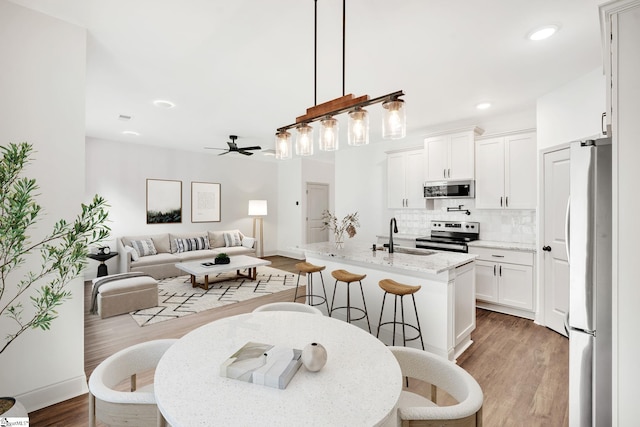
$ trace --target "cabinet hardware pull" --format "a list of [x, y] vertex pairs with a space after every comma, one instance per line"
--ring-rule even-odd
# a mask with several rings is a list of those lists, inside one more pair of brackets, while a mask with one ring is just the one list
[[498, 255], [493, 254], [490, 256], [494, 257], [499, 258], [504, 258], [504, 255]]
[[500, 207], [504, 206], [503, 205], [503, 198], [501, 195], [500, 200]]
[[446, 169], [443, 169], [443, 178], [446, 178]]
[[506, 196], [505, 199], [505, 205], [506, 207], [510, 206], [508, 204], [508, 196]]
[[606, 119], [607, 113], [605, 112], [602, 113], [601, 122], [601, 131], [604, 136], [607, 136], [607, 131], [605, 123], [606, 123]]
[[496, 266], [494, 263], [493, 272], [494, 276], [496, 276]]
[[553, 249], [548, 245], [546, 245], [542, 247], [542, 250], [545, 251], [549, 252]]
[[502, 276], [502, 266], [500, 266], [499, 269], [499, 276]]
[[447, 169], [447, 174], [448, 176], [446, 177], [450, 178], [450, 169]]

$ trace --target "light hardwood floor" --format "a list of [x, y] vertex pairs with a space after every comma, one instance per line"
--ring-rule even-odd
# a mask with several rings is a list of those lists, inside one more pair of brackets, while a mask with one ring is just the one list
[[[568, 340], [560, 335], [529, 320], [478, 309], [477, 314], [477, 327], [472, 336], [474, 344], [458, 359], [458, 363], [476, 378], [484, 391], [484, 426], [568, 426]], [[258, 306], [269, 302], [293, 300], [292, 290], [250, 300], [141, 328], [127, 314], [102, 320], [92, 315], [85, 315], [85, 371], [88, 378], [98, 364], [108, 356], [121, 349], [142, 341], [163, 338], [178, 338], [197, 327], [220, 318], [251, 311]], [[50, 426], [83, 427], [88, 424], [88, 398], [86, 394], [61, 403], [30, 413], [30, 426]], [[276, 256], [267, 258], [272, 262], [272, 267], [294, 272], [298, 260]], [[412, 380], [411, 387], [419, 391], [421, 387]], [[86, 286], [85, 306], [89, 300], [88, 286]]]

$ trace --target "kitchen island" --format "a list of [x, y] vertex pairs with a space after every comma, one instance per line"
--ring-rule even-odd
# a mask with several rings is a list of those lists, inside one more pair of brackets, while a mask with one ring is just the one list
[[[450, 252], [421, 250], [413, 248], [396, 247], [395, 252], [391, 254], [386, 251], [373, 251], [371, 247], [353, 242], [346, 242], [345, 247], [339, 249], [332, 243], [319, 243], [303, 245], [298, 248], [304, 252], [307, 261], [313, 264], [326, 266], [325, 282], [329, 296], [333, 294], [335, 280], [329, 275], [332, 270], [342, 269], [367, 276], [363, 281], [363, 288], [373, 334], [377, 331], [384, 292], [377, 283], [383, 279], [390, 279], [409, 285], [420, 285], [421, 289], [415, 294], [416, 304], [426, 350], [453, 360], [472, 344], [471, 333], [475, 328], [475, 255]], [[390, 346], [393, 338], [392, 325], [384, 325], [380, 333], [380, 339]], [[337, 288], [335, 306], [346, 306], [346, 288], [343, 284]], [[414, 311], [410, 299], [405, 299], [405, 317], [408, 323], [416, 324]], [[391, 320], [393, 313], [393, 296], [388, 296], [382, 322]], [[352, 302], [356, 307], [360, 301], [359, 291], [354, 287], [352, 291]], [[396, 329], [396, 345], [402, 345], [402, 330]], [[408, 346], [420, 348], [420, 340], [407, 342]], [[334, 312], [334, 317], [346, 319], [346, 312]], [[366, 328], [366, 320], [361, 320], [353, 324]], [[415, 336], [413, 331], [407, 330], [407, 337]]]

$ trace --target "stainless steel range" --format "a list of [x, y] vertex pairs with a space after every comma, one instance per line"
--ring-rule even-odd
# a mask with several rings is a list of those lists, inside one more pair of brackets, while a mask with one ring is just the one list
[[416, 248], [438, 250], [442, 250], [467, 253], [468, 249], [467, 242], [479, 239], [480, 226], [479, 222], [448, 221], [439, 221], [435, 220], [431, 222], [431, 235], [423, 237], [416, 238]]

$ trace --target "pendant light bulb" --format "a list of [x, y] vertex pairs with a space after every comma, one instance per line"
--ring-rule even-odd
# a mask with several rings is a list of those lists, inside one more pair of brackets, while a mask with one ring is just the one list
[[369, 120], [367, 111], [360, 108], [357, 108], [349, 113], [348, 132], [348, 144], [352, 146], [369, 145]]
[[275, 143], [276, 153], [275, 158], [282, 160], [287, 160], [292, 158], [292, 148], [291, 135], [288, 131], [277, 132]]
[[305, 123], [297, 127], [296, 148], [296, 154], [300, 156], [308, 156], [313, 155], [313, 128]]
[[339, 121], [331, 117], [327, 117], [321, 121], [321, 126], [319, 142], [319, 146], [320, 150], [325, 151], [334, 151], [338, 150], [339, 146]]
[[400, 139], [406, 137], [406, 117], [403, 100], [394, 99], [389, 101], [384, 102], [382, 106], [385, 110], [382, 126], [382, 135], [383, 139]]

